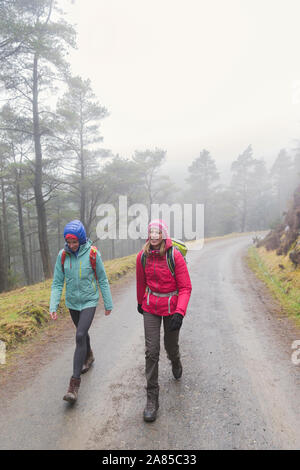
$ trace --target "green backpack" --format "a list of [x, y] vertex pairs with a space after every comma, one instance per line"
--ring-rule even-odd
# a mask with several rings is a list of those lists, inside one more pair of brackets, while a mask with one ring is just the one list
[[[177, 249], [181, 253], [184, 258], [184, 259], [187, 264], [186, 257], [186, 256], [188, 249], [187, 247], [182, 241], [174, 239], [170, 239], [172, 240], [172, 246], [167, 250], [166, 255], [166, 260], [170, 271], [173, 277], [175, 273], [175, 264], [174, 249]], [[143, 251], [141, 258], [142, 265], [145, 270], [146, 260], [146, 256], [144, 252]]]

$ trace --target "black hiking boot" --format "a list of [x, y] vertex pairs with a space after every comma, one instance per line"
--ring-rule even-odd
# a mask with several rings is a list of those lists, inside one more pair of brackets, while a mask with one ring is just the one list
[[179, 359], [176, 361], [172, 362], [172, 370], [174, 378], [177, 380], [181, 378], [183, 369], [182, 370], [182, 365], [180, 359]]
[[152, 422], [156, 420], [157, 411], [159, 407], [159, 405], [158, 396], [154, 396], [152, 395], [147, 397], [147, 402], [146, 407], [145, 407], [143, 416], [145, 421], [148, 422]]

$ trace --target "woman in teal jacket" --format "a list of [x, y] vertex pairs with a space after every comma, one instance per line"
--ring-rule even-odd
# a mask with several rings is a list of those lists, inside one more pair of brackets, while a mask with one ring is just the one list
[[80, 375], [88, 370], [94, 360], [93, 353], [91, 349], [88, 331], [92, 323], [99, 299], [99, 290], [97, 284], [98, 280], [105, 307], [105, 315], [110, 315], [113, 306], [110, 289], [108, 281], [99, 251], [96, 252], [95, 265], [96, 274], [92, 265], [91, 250], [92, 244], [91, 240], [87, 239], [83, 224], [79, 220], [75, 220], [68, 223], [64, 230], [65, 248], [59, 252], [55, 265], [54, 276], [51, 290], [50, 309], [50, 315], [53, 320], [57, 319], [57, 310], [60, 300], [65, 280], [66, 282], [66, 290], [65, 303], [70, 312], [73, 321], [76, 327], [76, 346], [73, 363], [73, 374], [70, 380], [69, 388], [63, 399], [72, 403], [76, 402], [81, 379]]

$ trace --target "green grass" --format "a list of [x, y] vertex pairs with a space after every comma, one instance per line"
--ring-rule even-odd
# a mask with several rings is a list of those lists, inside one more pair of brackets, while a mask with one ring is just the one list
[[[48, 280], [37, 284], [20, 288], [15, 290], [0, 294], [0, 339], [6, 343], [6, 347], [8, 351], [35, 335], [39, 331], [50, 321], [49, 308], [49, 304], [52, 280]], [[136, 264], [136, 254], [125, 257], [107, 261], [104, 264], [108, 279], [111, 284], [115, 282], [126, 273], [134, 269]], [[66, 315], [68, 311], [65, 305], [65, 292], [63, 291], [62, 297], [58, 313], [60, 315]]]
[[265, 283], [274, 297], [274, 298], [278, 300], [284, 312], [295, 320], [297, 326], [300, 326], [300, 270], [294, 268], [288, 256], [280, 256], [276, 255], [275, 251], [267, 251], [263, 247], [258, 249], [254, 247], [250, 247], [248, 253], [248, 265], [261, 280]]

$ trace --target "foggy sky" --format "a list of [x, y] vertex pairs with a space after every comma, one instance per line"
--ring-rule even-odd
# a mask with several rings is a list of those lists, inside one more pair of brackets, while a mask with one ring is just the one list
[[190, 164], [203, 148], [208, 149], [220, 169], [228, 170], [231, 162], [251, 143], [255, 157], [273, 161], [282, 147], [293, 148], [293, 139], [300, 137], [300, 63], [299, 59], [300, 33], [299, 23], [300, 11], [300, 0], [96, 0], [77, 0], [72, 5], [70, 0], [58, 0], [66, 12], [66, 21], [77, 24], [78, 38], [78, 50], [71, 54], [72, 72], [91, 79], [93, 88], [102, 105], [108, 108], [110, 115], [102, 123], [103, 146], [125, 157], [130, 157], [134, 150], [159, 147], [166, 150], [168, 161], [182, 165]]

